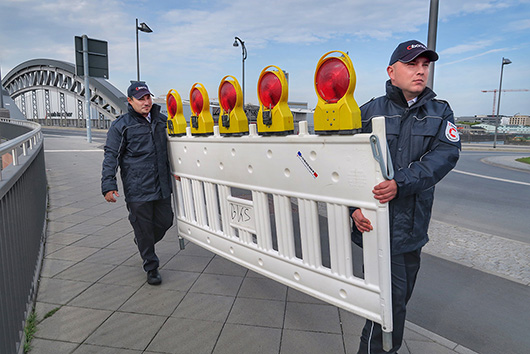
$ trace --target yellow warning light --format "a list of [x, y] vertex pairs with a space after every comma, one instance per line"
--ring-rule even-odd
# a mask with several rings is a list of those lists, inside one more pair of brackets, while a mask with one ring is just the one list
[[213, 126], [214, 124], [209, 105], [209, 96], [204, 86], [199, 83], [195, 83], [190, 90], [190, 103], [192, 114], [190, 119], [191, 133], [198, 135], [206, 135], [213, 134]]
[[166, 97], [166, 103], [168, 115], [167, 126], [168, 135], [173, 136], [178, 136], [186, 134], [186, 127], [187, 125], [186, 120], [183, 114], [182, 100], [179, 94], [176, 90], [170, 89]]
[[[258, 115], [258, 132], [261, 134], [269, 134], [286, 135], [294, 132], [293, 116], [287, 102], [288, 98], [288, 84], [284, 73], [278, 66], [270, 65], [263, 69], [259, 77], [257, 90], [260, 103], [260, 107]], [[277, 70], [267, 70], [273, 68]]]
[[221, 81], [218, 91], [219, 103], [220, 103], [219, 130], [220, 134], [233, 135], [241, 135], [248, 132], [248, 120], [243, 108], [242, 90], [236, 78], [227, 74]]
[[[315, 133], [320, 134], [347, 134], [352, 133], [362, 127], [360, 109], [353, 96], [356, 83], [356, 77], [354, 68], [350, 57], [342, 51], [330, 51], [322, 56], [319, 61], [316, 68], [314, 80], [315, 88], [318, 98], [318, 102], [313, 115]], [[333, 53], [337, 54], [334, 57], [329, 55]]]

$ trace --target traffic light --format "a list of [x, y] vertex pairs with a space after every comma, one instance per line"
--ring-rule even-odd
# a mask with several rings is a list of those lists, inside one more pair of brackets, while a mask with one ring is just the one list
[[227, 75], [221, 81], [218, 91], [218, 95], [221, 109], [219, 119], [219, 133], [227, 135], [243, 135], [249, 131], [248, 120], [243, 108], [242, 91], [237, 79], [233, 76]]
[[190, 103], [192, 114], [190, 119], [191, 133], [197, 135], [206, 135], [213, 134], [214, 121], [210, 111], [208, 94], [204, 86], [199, 83], [195, 83], [190, 90]]
[[186, 120], [183, 114], [183, 109], [182, 102], [181, 98], [179, 94], [176, 90], [170, 89], [166, 97], [166, 103], [168, 115], [167, 125], [168, 135], [173, 136], [180, 136], [186, 134], [186, 129], [187, 125]]
[[[288, 85], [283, 71], [276, 66], [270, 65], [263, 69], [259, 77], [257, 90], [260, 103], [260, 107], [258, 115], [258, 133], [268, 135], [286, 135], [294, 132], [293, 114], [287, 104], [288, 94]], [[267, 70], [273, 68], [277, 70]]]
[[[362, 127], [360, 110], [353, 96], [356, 83], [356, 77], [354, 68], [351, 60], [348, 55], [340, 51], [330, 51], [322, 56], [319, 61], [316, 68], [314, 80], [315, 88], [318, 98], [318, 102], [313, 115], [315, 133], [320, 134], [350, 134]], [[341, 55], [330, 56], [333, 53]]]

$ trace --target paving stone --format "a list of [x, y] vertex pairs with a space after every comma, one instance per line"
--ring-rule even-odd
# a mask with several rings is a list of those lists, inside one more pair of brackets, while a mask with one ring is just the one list
[[366, 320], [364, 318], [342, 309], [339, 309], [339, 313], [342, 326], [343, 333], [348, 334], [359, 337], [364, 326]]
[[339, 323], [338, 310], [336, 307], [329, 305], [325, 305], [301, 303], [287, 302], [285, 320], [285, 329], [305, 330], [335, 333], [341, 333], [341, 329]]
[[38, 301], [35, 303], [34, 310], [37, 317], [37, 321], [39, 322], [43, 320], [45, 315], [46, 315], [52, 311], [57, 310], [61, 307], [61, 305], [46, 303]]
[[108, 284], [122, 285], [139, 287], [146, 282], [146, 272], [140, 267], [118, 266], [102, 278], [98, 280], [98, 282]]
[[201, 274], [200, 276], [190, 290], [192, 292], [212, 294], [231, 296], [235, 296], [237, 293], [243, 279], [242, 277], [229, 276], [225, 275]]
[[82, 342], [97, 328], [111, 315], [111, 311], [92, 309], [85, 309], [67, 306], [63, 306], [54, 314], [41, 322], [38, 327], [35, 337], [40, 338], [78, 343]]
[[66, 246], [60, 249], [55, 252], [51, 253], [46, 257], [49, 259], [56, 259], [72, 261], [78, 262], [83, 260], [93, 254], [100, 250], [96, 248], [82, 247], [70, 246]]
[[49, 259], [44, 259], [41, 271], [41, 277], [52, 277], [77, 263], [72, 261], [53, 259]]
[[214, 253], [198, 246], [190, 242], [186, 242], [186, 244], [185, 249], [180, 251], [181, 255], [192, 256], [196, 256], [212, 258], [216, 255]]
[[92, 283], [84, 282], [67, 280], [52, 278], [41, 278], [38, 293], [38, 300], [42, 302], [63, 305], [69, 302], [73, 298], [78, 295], [89, 287]]
[[[120, 307], [118, 311], [125, 312], [139, 313], [168, 316], [171, 315], [182, 300], [185, 294], [184, 292], [169, 290], [164, 290], [157, 286], [147, 286], [141, 288]], [[156, 298], [156, 302], [152, 300]]]
[[181, 302], [171, 316], [176, 317], [219, 322], [225, 322], [236, 298], [226, 296], [207, 294], [188, 293]]
[[282, 328], [284, 319], [285, 302], [279, 301], [255, 299], [241, 298], [237, 298], [227, 320], [227, 323], [261, 326], [269, 327]]
[[223, 324], [218, 322], [205, 321], [189, 319], [175, 318], [169, 318], [147, 348], [148, 351], [177, 354], [207, 353], [211, 353], [222, 328]]
[[281, 334], [281, 329], [231, 324], [226, 324], [223, 329], [213, 352], [213, 354], [232, 354], [236, 353], [255, 354], [275, 354], [279, 353]]
[[141, 350], [145, 349], [165, 322], [166, 317], [140, 314], [139, 314], [115, 312], [94, 332], [87, 338], [85, 343], [109, 347], [130, 349]]
[[72, 244], [74, 246], [86, 247], [97, 248], [104, 248], [113, 242], [115, 242], [114, 238], [99, 236], [95, 236], [89, 235], [91, 236], [87, 236]]
[[248, 270], [246, 268], [226, 259], [216, 255], [211, 261], [208, 265], [204, 271], [204, 273], [215, 274], [229, 275], [240, 276], [245, 276]]
[[190, 290], [190, 289], [200, 276], [200, 273], [192, 272], [187, 272], [167, 270], [163, 268], [159, 271], [162, 277], [162, 284], [159, 286], [163, 289], [183, 291], [185, 292]]
[[310, 303], [317, 304], [325, 305], [326, 303], [316, 298], [304, 293], [292, 288], [288, 288], [288, 290], [287, 301], [292, 302]]
[[144, 352], [137, 350], [132, 350], [120, 348], [121, 349], [108, 347], [98, 346], [94, 345], [82, 344], [71, 354], [139, 354]]
[[101, 278], [115, 268], [115, 265], [100, 264], [80, 262], [65, 270], [55, 276], [55, 278], [80, 281], [87, 282], [94, 282]]
[[64, 232], [55, 233], [51, 233], [48, 231], [47, 239], [46, 242], [49, 243], [59, 244], [66, 245], [70, 245], [86, 237], [86, 235], [68, 233]]
[[275, 281], [267, 278], [244, 278], [241, 288], [238, 294], [238, 297], [246, 297], [250, 298], [263, 299], [284, 301], [286, 300], [287, 288], [286, 286]]
[[338, 334], [301, 331], [286, 329], [283, 332], [280, 354], [290, 354], [294, 353], [313, 354], [331, 353], [336, 354], [345, 353], [342, 336]]
[[179, 253], [166, 263], [164, 267], [165, 269], [187, 271], [198, 272], [202, 272], [206, 267], [210, 261], [210, 258], [197, 256], [189, 256], [183, 255]]
[[77, 348], [79, 344], [75, 343], [62, 342], [54, 340], [50, 340], [37, 338], [33, 338], [31, 342], [31, 349], [30, 354], [51, 354], [55, 353], [68, 354], [73, 352]]
[[451, 349], [450, 349], [439, 344], [427, 341], [421, 341], [407, 340], [406, 345], [410, 351], [410, 353], [418, 353], [441, 354], [450, 354], [455, 352]]
[[91, 223], [84, 222], [72, 226], [66, 229], [64, 229], [65, 232], [83, 234], [89, 235], [94, 233], [95, 232], [104, 228], [106, 226], [100, 225], [95, 225]]
[[133, 287], [121, 285], [116, 285], [96, 283], [69, 302], [69, 306], [74, 306], [86, 308], [91, 308], [107, 310], [116, 310], [126, 302], [138, 289], [137, 287]]
[[105, 264], [118, 265], [124, 262], [134, 254], [134, 251], [129, 250], [115, 249], [109, 249], [105, 248], [99, 250], [88, 257], [83, 261], [85, 262], [101, 264]]

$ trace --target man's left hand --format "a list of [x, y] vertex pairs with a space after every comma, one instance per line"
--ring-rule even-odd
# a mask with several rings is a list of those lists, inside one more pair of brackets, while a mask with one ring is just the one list
[[397, 194], [398, 187], [396, 182], [392, 179], [393, 180], [387, 180], [375, 186], [372, 192], [374, 193], [374, 198], [378, 200], [381, 203], [386, 203], [394, 199]]

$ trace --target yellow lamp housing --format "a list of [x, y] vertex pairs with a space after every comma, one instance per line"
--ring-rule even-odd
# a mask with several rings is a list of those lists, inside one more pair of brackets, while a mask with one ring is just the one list
[[190, 119], [191, 133], [197, 135], [208, 135], [213, 134], [213, 130], [214, 122], [210, 110], [208, 93], [203, 85], [199, 83], [195, 83], [190, 90], [190, 103], [192, 114]]
[[[314, 80], [315, 90], [318, 97], [318, 102], [313, 115], [315, 133], [320, 134], [351, 134], [362, 127], [360, 109], [353, 96], [356, 83], [356, 74], [350, 57], [342, 51], [330, 51], [322, 56], [319, 61], [316, 68]], [[330, 56], [333, 53], [341, 55]]]
[[[288, 98], [288, 84], [283, 71], [277, 66], [270, 65], [263, 69], [259, 77], [257, 90], [260, 103], [257, 126], [259, 134], [270, 135], [286, 135], [294, 132], [294, 127], [293, 116], [287, 102]], [[277, 70], [267, 70], [273, 68]]]
[[166, 103], [168, 115], [167, 126], [168, 136], [180, 136], [186, 134], [186, 129], [187, 125], [186, 120], [183, 114], [183, 109], [182, 102], [181, 98], [179, 94], [176, 90], [170, 89], [166, 97]]
[[219, 128], [220, 134], [227, 135], [243, 135], [249, 131], [248, 123], [248, 119], [244, 111], [243, 107], [242, 90], [236, 78], [232, 76], [228, 75], [221, 80], [218, 91], [219, 102], [220, 104]]

